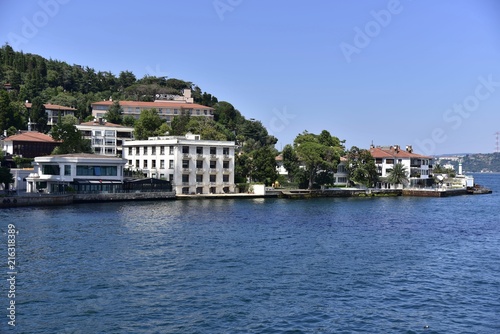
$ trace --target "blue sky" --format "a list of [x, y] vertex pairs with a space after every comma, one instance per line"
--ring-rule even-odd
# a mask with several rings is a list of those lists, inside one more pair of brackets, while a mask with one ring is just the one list
[[278, 140], [277, 149], [289, 143], [304, 130], [317, 133], [324, 129], [346, 141], [346, 145], [367, 148], [372, 142], [376, 145], [412, 145], [417, 152], [426, 154], [495, 152], [496, 148], [495, 133], [500, 130], [500, 2], [493, 0], [450, 0], [294, 1], [226, 0], [140, 1], [50, 0], [28, 1], [0, 0], [0, 40], [9, 43], [14, 49], [118, 74], [125, 70], [131, 71], [139, 78], [149, 74], [191, 81], [219, 99], [232, 103], [245, 117], [260, 120]]

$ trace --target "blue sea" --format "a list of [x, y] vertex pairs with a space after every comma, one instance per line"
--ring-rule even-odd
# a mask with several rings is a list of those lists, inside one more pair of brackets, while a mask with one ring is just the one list
[[[475, 174], [476, 182], [494, 190], [493, 194], [439, 198], [336, 198], [291, 200], [279, 199], [191, 200], [81, 204], [72, 206], [7, 209], [0, 210], [1, 268], [0, 333], [333, 333], [500, 333], [500, 174]], [[10, 287], [7, 248], [8, 224], [14, 224], [16, 232], [15, 298], [7, 298]], [[15, 301], [15, 327], [8, 324], [9, 302]]]

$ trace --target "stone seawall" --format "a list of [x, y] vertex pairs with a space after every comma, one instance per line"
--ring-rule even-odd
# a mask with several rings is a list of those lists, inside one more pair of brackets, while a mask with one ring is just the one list
[[404, 189], [403, 192], [403, 196], [429, 197], [442, 197], [453, 196], [464, 195], [468, 194], [467, 189], [463, 188], [459, 189], [455, 189], [439, 190], [431, 190], [409, 189]]
[[93, 202], [121, 201], [148, 200], [168, 200], [175, 199], [175, 193], [171, 192], [141, 192], [137, 193], [111, 193], [89, 194], [74, 194], [74, 203]]
[[16, 196], [4, 197], [0, 199], [0, 208], [20, 207], [31, 206], [48, 206], [65, 205], [73, 203], [73, 195], [35, 195], [33, 196]]
[[402, 190], [398, 189], [369, 189], [365, 190], [361, 189], [329, 189], [327, 190], [298, 190], [282, 191], [282, 197], [287, 198], [308, 198], [331, 197], [383, 197], [402, 196]]

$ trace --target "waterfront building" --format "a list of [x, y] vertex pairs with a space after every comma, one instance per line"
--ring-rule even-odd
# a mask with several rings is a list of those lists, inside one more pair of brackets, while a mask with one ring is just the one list
[[127, 160], [126, 168], [135, 172], [141, 172], [147, 177], [165, 179], [171, 181], [174, 191], [178, 194], [211, 194], [231, 193], [235, 192], [234, 175], [235, 158], [234, 160], [235, 141], [224, 141], [202, 140], [199, 135], [188, 134], [184, 136], [173, 136], [151, 137], [147, 140], [124, 141], [123, 146], [123, 157]]
[[[191, 94], [191, 90], [186, 89], [183, 96], [168, 96], [168, 99], [162, 100], [155, 100], [154, 102], [132, 101], [118, 101], [123, 110], [123, 116], [132, 116], [136, 119], [138, 119], [142, 110], [155, 109], [158, 113], [161, 119], [165, 120], [169, 125], [175, 116], [183, 115], [183, 113], [188, 114], [192, 117], [204, 117], [213, 119], [213, 115], [214, 109], [210, 107], [194, 103]], [[92, 114], [96, 119], [105, 118], [105, 115], [109, 109], [113, 104], [112, 100], [96, 102], [91, 104], [92, 108]]]
[[27, 131], [7, 137], [3, 140], [3, 151], [11, 155], [15, 155], [27, 158], [33, 158], [39, 156], [47, 155], [51, 154], [54, 149], [61, 143], [54, 140], [51, 136], [35, 131]]
[[126, 160], [122, 158], [110, 156], [80, 153], [78, 154], [68, 154], [36, 157], [34, 161], [34, 172], [29, 175], [26, 179], [27, 183], [27, 192], [33, 193], [37, 192], [52, 193], [59, 193], [65, 191], [70, 187], [77, 192], [114, 192], [122, 187], [124, 174], [124, 167]]
[[122, 145], [124, 141], [133, 139], [133, 134], [134, 128], [107, 122], [101, 118], [93, 121], [82, 123], [76, 126], [77, 129], [81, 131], [84, 138], [90, 140], [92, 149], [95, 154], [117, 156], [122, 157]]
[[338, 163], [336, 172], [334, 174], [334, 185], [339, 186], [346, 186], [348, 182], [348, 173], [346, 168], [347, 158], [345, 157], [341, 157], [339, 163]]
[[[67, 116], [65, 115], [70, 115], [75, 116], [75, 112], [78, 110], [74, 108], [59, 105], [51, 104], [44, 104], [45, 109], [47, 116], [48, 122], [47, 120], [47, 125], [52, 126], [58, 123], [60, 117]], [[32, 103], [25, 102], [25, 106], [28, 111], [29, 115], [32, 107]]]
[[406, 149], [401, 149], [399, 145], [389, 146], [384, 147], [380, 146], [375, 147], [373, 144], [370, 148], [370, 152], [374, 159], [378, 174], [381, 179], [380, 186], [382, 188], [392, 188], [396, 185], [391, 185], [383, 180], [390, 174], [395, 164], [402, 164], [409, 173], [408, 178], [409, 176], [410, 185], [426, 186], [432, 184], [432, 178], [433, 158], [428, 156], [421, 155], [414, 153], [411, 146], [406, 146]]

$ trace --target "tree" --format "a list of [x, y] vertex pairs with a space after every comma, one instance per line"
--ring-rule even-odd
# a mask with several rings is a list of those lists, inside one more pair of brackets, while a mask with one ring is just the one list
[[278, 174], [276, 170], [276, 151], [268, 146], [266, 146], [252, 152], [251, 156], [252, 160], [251, 167], [251, 179], [256, 182], [261, 182], [266, 185], [270, 185], [276, 181]]
[[363, 149], [354, 146], [347, 152], [347, 158], [346, 169], [348, 173], [348, 178], [350, 182], [357, 184], [361, 184], [367, 187], [373, 187], [376, 183], [378, 179], [378, 175], [374, 159], [371, 154], [369, 150]]
[[8, 191], [10, 183], [14, 183], [14, 178], [9, 168], [5, 167], [0, 167], [0, 183], [4, 185], [4, 189]]
[[397, 185], [398, 184], [403, 184], [403, 185], [408, 182], [408, 173], [405, 166], [401, 163], [397, 163], [389, 173], [388, 177], [387, 175], [387, 180], [389, 183]]
[[48, 118], [46, 112], [45, 107], [41, 98], [37, 96], [33, 100], [30, 113], [31, 122], [35, 123], [36, 130], [41, 131], [39, 132], [44, 132], [47, 130], [48, 126], [47, 127]]
[[51, 131], [51, 134], [54, 140], [61, 141], [61, 144], [55, 148], [52, 154], [58, 154], [81, 153], [92, 153], [92, 150], [90, 140], [84, 139], [81, 132], [77, 129], [75, 125], [64, 123], [54, 125]]
[[106, 113], [104, 117], [106, 120], [108, 122], [116, 124], [121, 124], [123, 121], [123, 109], [120, 105], [118, 101], [114, 101], [107, 112]]
[[133, 116], [129, 115], [126, 115], [123, 119], [122, 125], [132, 127], [134, 127], [136, 120]]
[[188, 125], [190, 121], [191, 117], [189, 113], [185, 110], [181, 108], [180, 113], [180, 115], [174, 117], [171, 123], [172, 133], [172, 135], [183, 135], [189, 131], [188, 129]]
[[319, 136], [305, 131], [297, 136], [294, 141], [294, 148], [299, 159], [304, 164], [308, 182], [308, 189], [312, 189], [315, 180], [319, 172], [321, 172], [333, 175], [344, 149], [339, 139], [330, 135], [328, 131], [324, 130]]
[[283, 162], [283, 167], [287, 170], [289, 179], [293, 181], [296, 175], [299, 170], [299, 160], [295, 151], [292, 145], [288, 144], [283, 148], [282, 154]]
[[134, 132], [134, 136], [136, 140], [144, 140], [149, 137], [154, 136], [159, 134], [158, 132], [161, 126], [164, 122], [160, 117], [156, 109], [146, 109], [142, 110], [139, 118], [135, 123]]

